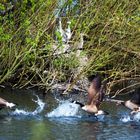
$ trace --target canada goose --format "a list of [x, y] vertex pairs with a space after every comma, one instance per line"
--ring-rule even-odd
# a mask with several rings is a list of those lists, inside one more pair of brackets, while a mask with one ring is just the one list
[[99, 107], [101, 103], [103, 100], [104, 96], [103, 87], [101, 85], [101, 79], [99, 75], [94, 75], [96, 76], [91, 76], [88, 78], [90, 82], [90, 85], [88, 89], [88, 100], [87, 105], [83, 105], [83, 104], [76, 101], [73, 103], [79, 104], [83, 110], [89, 113], [94, 113], [95, 115], [108, 114], [107, 112], [100, 110], [99, 111]]
[[4, 99], [0, 97], [0, 109], [7, 108], [13, 108], [13, 107], [17, 105], [13, 103], [10, 103]]
[[123, 105], [129, 109], [132, 110], [131, 113], [132, 114], [136, 114], [134, 113], [140, 112], [140, 107], [136, 104], [134, 103], [130, 100], [126, 101], [125, 101]]
[[[132, 110], [131, 113], [132, 114], [134, 114], [140, 112], [140, 88], [136, 88], [134, 93], [131, 99], [127, 101], [126, 100], [126, 105], [125, 106]], [[130, 107], [131, 105], [131, 109]]]
[[[89, 113], [91, 113], [91, 114], [94, 113], [95, 116], [97, 116], [97, 115], [108, 115], [109, 114], [108, 112], [102, 110], [99, 110], [95, 113], [94, 106], [93, 106], [93, 109], [92, 109], [92, 107], [87, 107], [87, 105], [85, 105], [77, 101], [72, 101], [72, 103], [74, 103], [80, 105], [80, 106], [85, 111]], [[97, 108], [97, 107], [96, 108]], [[89, 109], [88, 108], [89, 108]], [[93, 111], [92, 110], [93, 110]], [[93, 112], [94, 111], [94, 112]]]
[[132, 114], [134, 114], [140, 112], [140, 106], [134, 103], [130, 100], [125, 101], [117, 100], [110, 100], [111, 102], [115, 102], [119, 105], [120, 104], [126, 107], [131, 110], [132, 110], [131, 113]]
[[111, 99], [106, 99], [105, 101], [115, 102], [117, 105], [122, 105], [126, 107], [131, 110], [131, 114], [134, 114], [140, 112], [140, 88], [139, 88], [135, 90], [135, 92], [130, 100], [125, 101], [121, 100]]

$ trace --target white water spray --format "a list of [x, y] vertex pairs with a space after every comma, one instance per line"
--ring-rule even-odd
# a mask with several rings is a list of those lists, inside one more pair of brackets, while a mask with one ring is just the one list
[[120, 119], [121, 121], [126, 123], [127, 122], [133, 121], [138, 122], [140, 122], [140, 112], [137, 113], [133, 115], [126, 115], [124, 116]]
[[124, 116], [120, 118], [120, 121], [124, 122], [124, 123], [132, 121], [130, 116], [128, 115], [129, 116]]
[[137, 113], [133, 116], [133, 119], [138, 122], [140, 122], [140, 112], [139, 112]]
[[79, 106], [79, 105], [68, 102], [70, 101], [66, 101], [64, 102], [63, 102], [55, 109], [51, 112], [46, 115], [46, 117], [67, 117], [76, 116], [78, 112]]
[[30, 116], [28, 115], [33, 116], [37, 115], [43, 111], [45, 104], [36, 94], [37, 100], [32, 100], [36, 103], [37, 103], [38, 106], [37, 107], [33, 112], [22, 110], [24, 109], [14, 109], [16, 110], [12, 112], [11, 115], [19, 115]]
[[38, 106], [32, 113], [33, 115], [37, 115], [37, 114], [41, 113], [44, 108], [45, 104], [37, 95], [36, 98], [37, 96], [37, 100], [32, 100], [38, 104]]

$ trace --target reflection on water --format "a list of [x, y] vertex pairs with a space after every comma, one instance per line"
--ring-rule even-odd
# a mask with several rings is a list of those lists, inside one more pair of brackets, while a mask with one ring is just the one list
[[43, 134], [46, 134], [50, 136], [51, 135], [51, 131], [48, 125], [48, 128], [47, 125], [42, 121], [41, 121], [37, 123], [33, 123], [33, 125], [31, 127], [32, 136], [31, 136], [30, 140], [41, 140], [45, 139], [43, 140], [48, 139], [45, 137], [47, 136]]
[[39, 97], [35, 96], [35, 91], [29, 90], [18, 90], [4, 89], [0, 89], [0, 96], [12, 102], [17, 102], [19, 105], [15, 111], [5, 110], [0, 110], [0, 140], [56, 140], [54, 139], [61, 140], [75, 140], [73, 139], [82, 140], [93, 140], [95, 139], [100, 140], [104, 139], [111, 140], [121, 139], [121, 140], [125, 139], [130, 140], [139, 140], [140, 134], [139, 135], [140, 125], [140, 113], [133, 116], [129, 116], [129, 112], [126, 108], [120, 107], [116, 107], [115, 105], [111, 104], [104, 105], [105, 109], [111, 114], [103, 117], [103, 120], [90, 115], [90, 116], [80, 109], [78, 105], [73, 104], [67, 101], [60, 102], [56, 101], [53, 96], [48, 94], [45, 99], [37, 92], [38, 96]]

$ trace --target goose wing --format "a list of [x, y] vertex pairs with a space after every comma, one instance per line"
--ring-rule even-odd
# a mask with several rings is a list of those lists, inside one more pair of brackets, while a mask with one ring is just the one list
[[98, 99], [99, 99], [101, 86], [101, 80], [99, 76], [96, 76], [92, 81], [88, 90], [88, 104], [95, 104], [95, 106]]

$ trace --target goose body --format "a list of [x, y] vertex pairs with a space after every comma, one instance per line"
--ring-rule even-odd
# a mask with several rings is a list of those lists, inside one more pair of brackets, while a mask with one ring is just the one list
[[130, 100], [126, 101], [125, 104], [126, 107], [132, 110], [131, 113], [132, 114], [134, 114], [140, 112], [140, 88], [136, 88], [138, 89], [135, 89], [135, 92]]
[[89, 107], [94, 107], [94, 109], [96, 105], [97, 109], [100, 105], [100, 104], [103, 100], [104, 93], [103, 92], [101, 86], [101, 79], [99, 75], [95, 75], [97, 76], [93, 76], [89, 78], [90, 84], [90, 85], [88, 89], [88, 102], [87, 103]]
[[82, 107], [83, 110], [89, 113], [98, 113], [98, 109], [96, 105], [86, 105]]
[[102, 115], [108, 115], [109, 113], [105, 111], [101, 110], [97, 110], [99, 109], [94, 105], [85, 105], [77, 101], [72, 101], [72, 103], [78, 104], [82, 109], [83, 110], [91, 114], [94, 114], [95, 116]]
[[131, 110], [131, 114], [134, 114], [140, 112], [140, 88], [136, 89], [136, 90], [131, 99], [126, 101], [113, 99], [106, 99], [106, 101], [113, 102], [114, 102], [118, 105], [120, 105], [120, 104]]
[[129, 100], [125, 102], [124, 105], [131, 110], [136, 110], [140, 107], [138, 105], [134, 103]]
[[7, 108], [11, 108], [15, 106], [15, 104], [14, 103], [10, 103], [4, 99], [0, 97], [0, 109]]
[[80, 104], [82, 103], [75, 102], [75, 103], [80, 105], [83, 110], [89, 113], [97, 115], [103, 115], [108, 114], [108, 113], [102, 110], [99, 110], [99, 107], [101, 103], [103, 100], [104, 93], [103, 93], [101, 84], [101, 80], [99, 75], [95, 75], [97, 76], [93, 76], [89, 77], [90, 85], [88, 89], [88, 100], [86, 105], [81, 104], [83, 105]]
[[130, 114], [135, 114], [139, 112], [140, 112], [140, 106], [134, 103], [130, 100], [124, 102], [124, 106], [133, 111], [130, 112], [132, 113]]
[[89, 113], [91, 113], [98, 114], [99, 108], [99, 106], [102, 101], [101, 99], [100, 101], [100, 96], [104, 96], [101, 94], [101, 79], [99, 75], [97, 75], [93, 76], [95, 75], [89, 77], [90, 85], [88, 89], [88, 99], [87, 106], [86, 104], [83, 108], [82, 106], [82, 109]]

